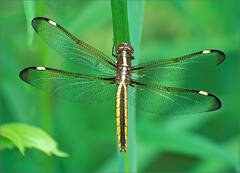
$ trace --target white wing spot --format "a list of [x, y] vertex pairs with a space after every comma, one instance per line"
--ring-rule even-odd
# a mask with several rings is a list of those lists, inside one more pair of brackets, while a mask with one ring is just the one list
[[203, 91], [199, 91], [199, 94], [207, 96], [209, 95], [207, 92]]
[[205, 50], [201, 52], [204, 54], [211, 53], [211, 50]]
[[52, 25], [56, 26], [57, 25], [54, 21], [50, 20], [48, 22]]
[[37, 70], [46, 70], [46, 68], [44, 67], [36, 67]]

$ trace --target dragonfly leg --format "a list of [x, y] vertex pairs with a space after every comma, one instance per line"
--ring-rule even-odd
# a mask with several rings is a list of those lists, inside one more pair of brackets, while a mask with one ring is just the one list
[[115, 46], [115, 42], [113, 38], [113, 43], [112, 52], [112, 56], [116, 57], [117, 55], [115, 53], [115, 49], [116, 51]]

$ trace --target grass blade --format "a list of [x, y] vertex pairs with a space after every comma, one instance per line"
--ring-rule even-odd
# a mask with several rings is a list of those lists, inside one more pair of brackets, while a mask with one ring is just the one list
[[[125, 0], [120, 1], [116, 0], [112, 0], [111, 3], [112, 13], [113, 31], [114, 38], [114, 42], [115, 48], [119, 43], [124, 42], [128, 42], [130, 41], [129, 36], [128, 14], [127, 11], [127, 1]], [[118, 151], [119, 162], [119, 171], [122, 172], [129, 172], [128, 167], [128, 152], [124, 153], [119, 153]], [[131, 124], [129, 121], [129, 126], [131, 126]], [[131, 139], [127, 141], [129, 142]], [[118, 150], [119, 152], [119, 149], [117, 149]]]
[[[128, 4], [128, 15], [129, 23], [130, 41], [134, 49], [134, 55], [135, 59], [132, 62], [133, 65], [138, 64], [138, 60], [140, 47], [141, 34], [142, 28], [143, 15], [144, 7], [144, 1], [129, 1]], [[132, 172], [137, 172], [137, 167], [136, 148], [136, 111], [134, 106], [130, 106], [128, 110], [129, 114], [128, 118], [129, 122], [128, 134], [129, 138], [128, 153], [129, 151], [129, 171]], [[136, 97], [134, 98], [129, 98], [131, 99], [135, 99]]]
[[115, 46], [122, 42], [128, 42], [130, 41], [129, 30], [128, 17], [127, 4], [127, 0], [117, 1], [119, 0], [112, 0], [111, 2], [112, 14], [113, 30], [114, 38], [114, 42]]
[[[136, 2], [138, 1], [131, 1], [127, 2], [126, 0], [122, 1], [113, 0], [111, 1], [112, 11], [113, 30], [114, 36], [114, 41], [115, 47], [122, 42], [130, 42], [134, 49], [134, 56], [138, 56], [139, 49], [140, 45], [140, 40], [142, 21], [143, 17], [144, 1]], [[129, 172], [137, 172], [136, 157], [136, 129], [135, 131], [136, 125], [136, 115], [135, 106], [128, 106], [128, 149], [126, 154], [120, 153], [120, 164], [125, 164], [120, 166], [120, 171]], [[133, 95], [133, 97], [127, 99], [135, 99]], [[132, 89], [128, 88], [128, 91]], [[135, 59], [135, 63], [137, 62]]]

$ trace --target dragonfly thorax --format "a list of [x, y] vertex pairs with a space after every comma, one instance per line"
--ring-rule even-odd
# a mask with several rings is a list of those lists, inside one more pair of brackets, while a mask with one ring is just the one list
[[133, 49], [128, 43], [122, 43], [117, 47], [116, 51], [118, 55], [117, 59], [116, 78], [116, 83], [119, 84], [121, 83], [119, 82], [123, 82], [127, 85], [130, 83], [131, 79], [131, 64]]

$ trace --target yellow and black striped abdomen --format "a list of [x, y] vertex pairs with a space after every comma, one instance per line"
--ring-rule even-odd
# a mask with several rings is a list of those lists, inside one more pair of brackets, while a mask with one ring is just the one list
[[117, 87], [116, 96], [116, 115], [117, 133], [117, 139], [120, 151], [123, 152], [125, 152], [127, 148], [127, 87], [125, 83], [121, 82]]

